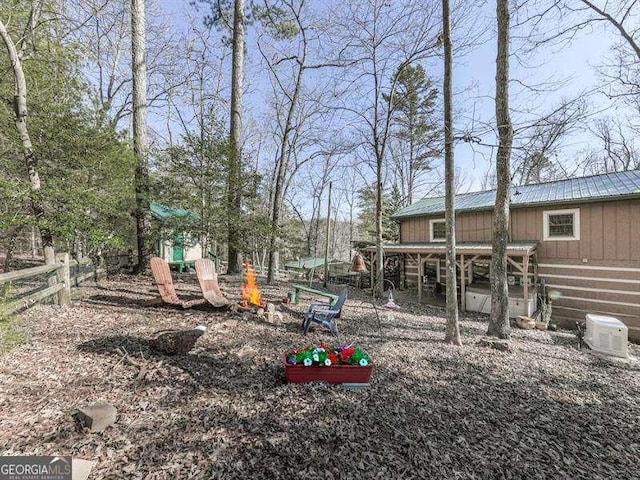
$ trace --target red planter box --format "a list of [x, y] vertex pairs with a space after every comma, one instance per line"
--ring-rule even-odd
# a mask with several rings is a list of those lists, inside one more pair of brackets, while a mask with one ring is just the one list
[[291, 365], [286, 363], [286, 359], [282, 358], [285, 369], [286, 379], [288, 383], [299, 383], [319, 381], [323, 381], [331, 384], [352, 383], [359, 383], [364, 384], [369, 383], [374, 365], [369, 365], [364, 367], [353, 365], [337, 365], [325, 367], [315, 365], [307, 367], [300, 365]]

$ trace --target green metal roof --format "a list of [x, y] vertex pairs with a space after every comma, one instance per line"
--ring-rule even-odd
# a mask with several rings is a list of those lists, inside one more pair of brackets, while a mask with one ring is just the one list
[[[324, 257], [303, 257], [298, 260], [287, 262], [284, 265], [285, 268], [296, 269], [307, 269], [316, 268], [324, 265]], [[339, 263], [343, 263], [338, 260], [331, 259], [327, 262], [330, 264]]]
[[[628, 171], [576, 178], [544, 183], [511, 187], [511, 207], [523, 207], [539, 205], [584, 202], [603, 200], [625, 197], [635, 197], [640, 198], [640, 170]], [[492, 190], [455, 195], [455, 211], [460, 212], [493, 209], [496, 191]], [[423, 199], [396, 212], [392, 217], [398, 219], [418, 216], [442, 214], [445, 212], [445, 197], [432, 197]]]
[[154, 218], [163, 222], [179, 219], [184, 219], [190, 221], [196, 221], [200, 218], [198, 215], [185, 209], [168, 207], [156, 202], [151, 202], [150, 207], [151, 213]]

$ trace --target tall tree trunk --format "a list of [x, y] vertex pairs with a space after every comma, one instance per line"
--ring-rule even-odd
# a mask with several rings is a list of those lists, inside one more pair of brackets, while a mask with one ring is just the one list
[[499, 139], [499, 144], [496, 163], [497, 173], [497, 187], [494, 211], [493, 234], [493, 246], [491, 268], [491, 314], [487, 334], [505, 339], [510, 337], [509, 311], [508, 306], [507, 263], [506, 253], [508, 240], [510, 193], [510, 159], [513, 136], [513, 132], [509, 112], [509, 95], [508, 91], [509, 77], [509, 27], [510, 17], [508, 0], [497, 0], [497, 17], [498, 29], [497, 38], [498, 42], [496, 64], [496, 116]]
[[30, 184], [30, 196], [31, 208], [34, 219], [39, 228], [43, 247], [53, 246], [53, 238], [49, 229], [44, 223], [45, 214], [41, 189], [41, 183], [38, 171], [38, 161], [34, 153], [26, 122], [27, 112], [27, 91], [26, 82], [19, 54], [3, 23], [0, 20], [0, 35], [7, 49], [13, 72], [15, 85], [14, 103], [15, 123], [22, 145], [24, 162], [28, 173]]
[[[444, 76], [443, 92], [444, 96], [444, 128], [445, 150], [445, 187], [446, 253], [447, 274], [446, 291], [447, 325], [446, 324], [445, 342], [457, 345], [461, 345], [458, 315], [457, 291], [456, 252], [455, 223], [455, 206], [454, 201], [455, 193], [454, 150], [452, 102], [452, 48], [450, 26], [450, 11], [449, 0], [443, 0], [442, 4], [443, 12]], [[461, 278], [462, 283], [466, 280]]]
[[241, 183], [241, 167], [242, 157], [241, 148], [242, 114], [243, 76], [245, 24], [244, 9], [244, 0], [235, 0], [234, 5], [233, 29], [232, 80], [230, 134], [230, 146], [227, 187], [228, 253], [228, 262], [227, 273], [239, 273], [241, 269], [238, 259], [240, 238], [239, 231], [239, 225], [241, 213], [242, 188]]
[[327, 287], [329, 272], [328, 264], [329, 260], [330, 225], [331, 207], [332, 183], [333, 182], [329, 182], [328, 199], [327, 215], [326, 220], [325, 233], [324, 256], [324, 263], [323, 284], [324, 289]]
[[381, 153], [377, 155], [376, 172], [376, 197], [375, 220], [376, 267], [376, 288], [372, 295], [382, 297], [384, 293], [384, 256], [382, 228], [382, 216], [383, 211], [382, 198], [383, 181], [382, 183], [383, 156]]
[[275, 180], [275, 187], [273, 199], [269, 253], [269, 257], [267, 279], [268, 283], [272, 282], [275, 273], [277, 246], [279, 235], [279, 225], [285, 189], [285, 178], [289, 164], [291, 152], [289, 146], [289, 142], [290, 136], [293, 130], [293, 121], [299, 100], [300, 93], [304, 74], [304, 63], [306, 55], [306, 43], [305, 41], [303, 56], [297, 72], [296, 82], [285, 122], [283, 134], [280, 146], [280, 154], [278, 160], [278, 168]]
[[151, 254], [150, 242], [151, 238], [150, 192], [149, 177], [147, 131], [146, 119], [147, 99], [147, 90], [145, 52], [146, 48], [145, 31], [145, 11], [144, 0], [131, 0], [131, 27], [132, 47], [133, 127], [133, 144], [134, 154], [137, 161], [135, 176], [136, 206], [135, 212], [137, 241], [138, 264], [136, 269], [138, 273], [147, 271]]

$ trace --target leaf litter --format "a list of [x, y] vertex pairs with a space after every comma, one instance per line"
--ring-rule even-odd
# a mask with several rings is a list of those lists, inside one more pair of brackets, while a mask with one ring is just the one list
[[[39, 305], [21, 314], [21, 326], [29, 331], [32, 341], [0, 356], [0, 455], [71, 455], [96, 461], [91, 479], [334, 478], [577, 479], [636, 478], [640, 444], [640, 367], [637, 362], [610, 359], [579, 350], [573, 333], [514, 330], [507, 352], [481, 345], [488, 317], [471, 313], [461, 313], [462, 348], [443, 344], [445, 324], [444, 309], [417, 303], [410, 291], [394, 292], [401, 310], [385, 311], [360, 290], [352, 289], [339, 323], [339, 342], [354, 342], [369, 353], [375, 365], [372, 382], [367, 390], [351, 391], [324, 384], [285, 384], [281, 355], [289, 349], [333, 340], [326, 331], [316, 327], [306, 338], [301, 335], [301, 318], [312, 297], [304, 297], [299, 304], [283, 303], [292, 287], [285, 281], [260, 286], [266, 300], [274, 303], [285, 319], [275, 324], [251, 313], [208, 309], [177, 310], [143, 305], [155, 295], [150, 278], [121, 276], [82, 288], [80, 296], [69, 306]], [[169, 329], [190, 329], [203, 324], [208, 329], [188, 355], [167, 356], [153, 350], [149, 343], [156, 332]], [[79, 431], [71, 418], [76, 407], [98, 401], [108, 402], [118, 408], [118, 422], [101, 434]], [[240, 277], [220, 276], [219, 281], [229, 299], [239, 300]], [[183, 274], [176, 283], [182, 296], [199, 294], [193, 276]], [[640, 355], [640, 347], [629, 345], [633, 357]]]

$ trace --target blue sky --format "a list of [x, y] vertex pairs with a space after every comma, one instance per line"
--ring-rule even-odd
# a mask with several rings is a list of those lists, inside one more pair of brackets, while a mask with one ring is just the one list
[[[512, 58], [510, 65], [511, 83], [510, 88], [512, 120], [516, 126], [528, 116], [517, 113], [521, 109], [531, 107], [537, 112], [543, 112], [552, 108], [564, 99], [584, 95], [597, 111], [609, 108], [609, 103], [603, 95], [595, 91], [598, 81], [596, 66], [601, 64], [608, 54], [612, 41], [606, 30], [602, 29], [579, 35], [567, 46], [541, 48], [523, 65]], [[478, 125], [464, 117], [494, 121], [495, 63], [496, 51], [493, 2], [485, 6], [485, 24], [492, 26], [488, 41], [468, 53], [464, 58], [455, 60], [454, 83], [462, 108], [457, 108], [457, 128], [474, 127], [471, 131], [478, 131]], [[456, 148], [456, 164], [466, 173], [474, 176], [468, 188], [475, 190], [479, 188], [480, 179], [489, 168], [493, 169], [495, 164], [487, 162], [495, 156], [495, 150], [461, 143]], [[594, 145], [592, 135], [585, 131], [577, 131], [564, 141], [563, 155], [568, 162], [581, 151]], [[520, 82], [532, 86], [546, 82], [550, 79], [564, 80], [562, 85], [532, 99]], [[495, 144], [497, 140], [490, 134], [482, 138], [486, 143]], [[517, 49], [517, 44], [511, 48]]]
[[[516, 112], [522, 108], [533, 107], [537, 113], [550, 109], [564, 98], [575, 96], [594, 89], [597, 83], [595, 65], [601, 64], [608, 53], [611, 41], [605, 28], [577, 36], [570, 46], [560, 49], [551, 47], [539, 50], [536, 55], [527, 61], [528, 67], [523, 67], [513, 60], [511, 64], [511, 75], [514, 80], [511, 91], [512, 95], [511, 104], [514, 111], [513, 120], [516, 124], [528, 116]], [[488, 25], [484, 43], [470, 51], [462, 58], [456, 58], [454, 74], [456, 125], [459, 133], [468, 129], [474, 133], [481, 133], [483, 143], [492, 145], [497, 143], [492, 132], [494, 111], [495, 37], [491, 34], [495, 30], [493, 2], [489, 2], [482, 9], [483, 18], [479, 19], [480, 24]], [[483, 178], [488, 170], [493, 168], [494, 148], [459, 143], [456, 147], [456, 163], [465, 181], [465, 190], [476, 190], [480, 188]], [[198, 14], [188, 1], [178, 0], [160, 0], [161, 7], [169, 15], [177, 30], [188, 28], [185, 19], [188, 15], [202, 16], [204, 9]], [[591, 136], [585, 131], [577, 131], [564, 141], [566, 147], [561, 151], [565, 161], [571, 162], [572, 158], [593, 144]], [[545, 81], [550, 78], [565, 79], [564, 85], [538, 96], [532, 100], [518, 82], [533, 85]], [[245, 97], [245, 110], [252, 112], [263, 112], [264, 96], [251, 93], [260, 89], [260, 85], [252, 85]], [[601, 94], [591, 93], [587, 99], [598, 109], [603, 109], [608, 105]], [[437, 78], [436, 85], [441, 81]]]

